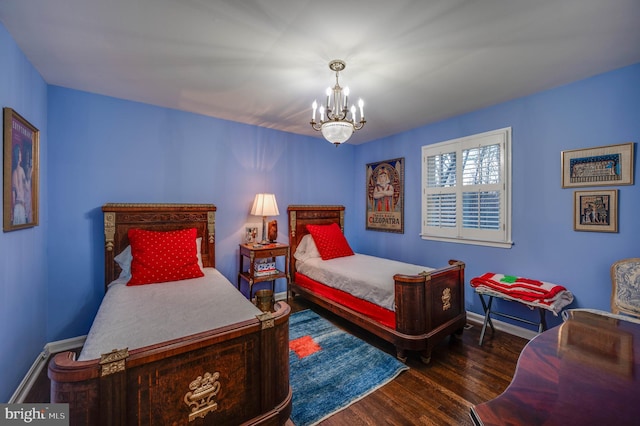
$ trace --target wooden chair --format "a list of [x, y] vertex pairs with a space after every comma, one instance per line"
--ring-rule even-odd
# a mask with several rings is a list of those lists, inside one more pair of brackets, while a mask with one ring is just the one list
[[615, 314], [625, 314], [640, 318], [640, 258], [630, 258], [615, 262], [611, 267], [610, 272], [612, 284], [611, 303], [611, 311]]

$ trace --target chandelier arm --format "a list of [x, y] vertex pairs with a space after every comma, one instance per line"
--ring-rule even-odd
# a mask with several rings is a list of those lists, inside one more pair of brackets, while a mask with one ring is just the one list
[[366, 120], [362, 120], [358, 123], [353, 125], [355, 130], [359, 130], [363, 128], [366, 122]]

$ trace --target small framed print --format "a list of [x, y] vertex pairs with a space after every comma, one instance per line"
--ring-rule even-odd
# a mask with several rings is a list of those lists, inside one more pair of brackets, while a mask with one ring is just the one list
[[562, 175], [562, 187], [608, 186], [629, 185], [634, 184], [634, 143], [623, 144], [581, 149], [562, 151], [561, 155]]
[[595, 191], [575, 191], [574, 196], [574, 230], [579, 231], [606, 232], [618, 232], [618, 190], [599, 190]]
[[11, 108], [5, 107], [3, 111], [4, 129], [4, 163], [3, 178], [4, 182], [3, 193], [3, 231], [7, 232], [37, 226], [38, 222], [39, 208], [38, 204], [39, 196], [39, 130]]
[[260, 224], [247, 223], [249, 224], [245, 224], [245, 230], [242, 243], [247, 244], [253, 244], [258, 242], [258, 231], [261, 226]]

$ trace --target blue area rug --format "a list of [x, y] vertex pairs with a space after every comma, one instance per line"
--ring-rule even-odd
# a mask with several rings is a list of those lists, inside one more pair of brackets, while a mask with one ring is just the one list
[[306, 310], [290, 315], [290, 341], [289, 350], [291, 385], [293, 393], [293, 406], [291, 419], [296, 426], [304, 426], [313, 425], [345, 408], [389, 382], [408, 367], [390, 355], [341, 330], [311, 310]]

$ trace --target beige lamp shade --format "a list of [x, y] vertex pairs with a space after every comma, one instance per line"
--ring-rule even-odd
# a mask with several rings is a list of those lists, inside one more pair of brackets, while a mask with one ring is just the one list
[[250, 213], [251, 215], [262, 216], [263, 220], [262, 239], [261, 243], [267, 243], [266, 228], [266, 216], [275, 216], [279, 215], [276, 199], [274, 194], [264, 193], [256, 194], [252, 208]]
[[256, 194], [252, 208], [250, 214], [258, 216], [275, 216], [279, 215], [276, 199], [274, 194], [260, 193], [261, 194]]

